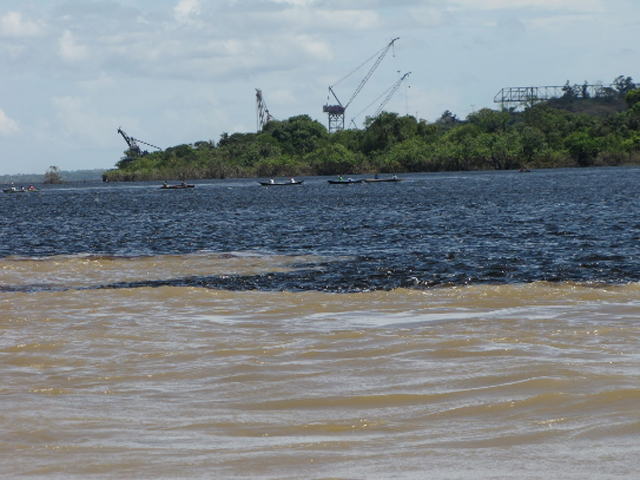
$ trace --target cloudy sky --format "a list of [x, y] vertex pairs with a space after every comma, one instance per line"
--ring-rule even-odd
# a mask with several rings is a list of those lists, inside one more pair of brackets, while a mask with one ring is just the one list
[[374, 113], [388, 88], [404, 73], [411, 72], [384, 109], [434, 122], [447, 109], [461, 118], [482, 107], [497, 108], [492, 99], [503, 87], [562, 85], [566, 83], [610, 83], [621, 74], [640, 82], [638, 67], [640, 2], [631, 0], [2, 0], [0, 7], [0, 174], [45, 172], [51, 164], [65, 170], [112, 168], [121, 157], [127, 145], [117, 133], [119, 126], [130, 136], [163, 148], [203, 140], [218, 140], [223, 132], [254, 132], [257, 124], [255, 89], [260, 88], [271, 114], [278, 120], [305, 113], [327, 125], [322, 109], [332, 84], [342, 103], [347, 101], [379, 53], [394, 37], [400, 37], [345, 114], [360, 126], [366, 115]]

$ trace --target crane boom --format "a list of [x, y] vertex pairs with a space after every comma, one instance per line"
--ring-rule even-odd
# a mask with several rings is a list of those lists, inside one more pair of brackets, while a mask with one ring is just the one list
[[411, 72], [407, 72], [393, 85], [390, 91], [387, 96], [379, 106], [373, 116], [374, 118], [378, 116], [391, 98], [395, 93], [398, 89], [406, 77], [410, 75]]
[[120, 127], [117, 132], [122, 136], [128, 145], [130, 150], [138, 150], [139, 152], [139, 147], [137, 146], [135, 138], [129, 137]]
[[388, 52], [390, 48], [394, 45], [395, 41], [399, 39], [399, 37], [396, 37], [385, 47], [367, 74], [363, 79], [356, 89], [347, 103], [344, 108], [346, 109], [349, 105], [355, 98], [360, 92], [384, 58]]
[[257, 131], [260, 132], [268, 121], [274, 120], [274, 118], [270, 113], [264, 100], [261, 89], [256, 88], [257, 119]]
[[117, 132], [122, 136], [128, 145], [130, 150], [136, 154], [142, 154], [140, 147], [136, 144], [139, 143], [152, 147], [158, 150], [162, 150], [162, 148], [134, 138], [128, 135], [119, 127]]
[[335, 93], [332, 86], [330, 86], [329, 89], [330, 92], [335, 99], [338, 104], [338, 105], [344, 109], [346, 107], [343, 107], [340, 101]]

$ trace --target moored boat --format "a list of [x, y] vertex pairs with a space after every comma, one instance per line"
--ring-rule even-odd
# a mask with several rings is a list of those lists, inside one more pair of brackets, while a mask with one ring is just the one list
[[259, 182], [261, 185], [266, 186], [287, 186], [300, 185], [304, 183], [304, 179], [300, 181], [279, 182], [270, 182], [272, 181], [266, 182]]
[[164, 184], [164, 185], [159, 188], [161, 189], [184, 189], [195, 188], [195, 185], [183, 183], [183, 184], [170, 185]]
[[399, 178], [395, 177], [390, 177], [392, 178], [386, 178], [384, 179], [380, 178], [364, 179], [364, 182], [369, 183], [393, 182], [400, 182], [404, 180], [404, 179]]

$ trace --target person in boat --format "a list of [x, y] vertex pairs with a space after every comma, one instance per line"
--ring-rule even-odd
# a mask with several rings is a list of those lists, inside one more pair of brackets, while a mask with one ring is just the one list
[[292, 183], [296, 183], [293, 177], [290, 177], [290, 182]]
[[10, 187], [11, 191], [16, 191], [16, 188], [14, 184], [12, 183], [14, 182], [11, 182], [11, 186]]
[[349, 183], [353, 183], [354, 181], [355, 180], [349, 177], [348, 180]]
[[165, 180], [163, 184], [163, 188], [168, 188], [168, 184], [166, 180]]
[[270, 178], [269, 183], [271, 184], [275, 184], [275, 182], [273, 178]]
[[398, 178], [396, 174], [393, 174], [392, 178], [393, 180], [397, 180]]
[[183, 188], [186, 188], [187, 186], [187, 184], [184, 180], [181, 184]]
[[29, 191], [33, 191], [36, 189], [32, 186], [34, 185], [30, 185], [28, 188]]
[[375, 179], [379, 179], [379, 176], [376, 172], [375, 177]]
[[25, 191], [25, 187], [23, 186], [21, 186], [21, 191], [24, 192]]
[[341, 183], [343, 181], [343, 177], [340, 175], [339, 175], [338, 179]]

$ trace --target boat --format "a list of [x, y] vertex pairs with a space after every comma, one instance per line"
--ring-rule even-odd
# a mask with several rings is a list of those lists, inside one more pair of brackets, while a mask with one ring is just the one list
[[39, 192], [39, 190], [35, 189], [3, 189], [3, 192], [6, 193], [10, 194], [19, 193], [30, 193]]
[[349, 179], [345, 180], [328, 180], [328, 183], [331, 184], [353, 184], [362, 183], [363, 181], [363, 179], [354, 180], [352, 179]]
[[195, 188], [195, 185], [189, 184], [184, 184], [168, 185], [166, 184], [162, 186], [161, 185], [160, 189], [182, 189]]
[[261, 185], [266, 186], [287, 186], [300, 185], [304, 183], [304, 179], [300, 181], [296, 181], [290, 182], [292, 181], [284, 182], [259, 182]]
[[381, 179], [383, 178], [378, 178], [364, 179], [364, 182], [369, 183], [391, 182], [400, 182], [404, 180], [396, 177], [390, 177], [392, 178], [387, 178]]

